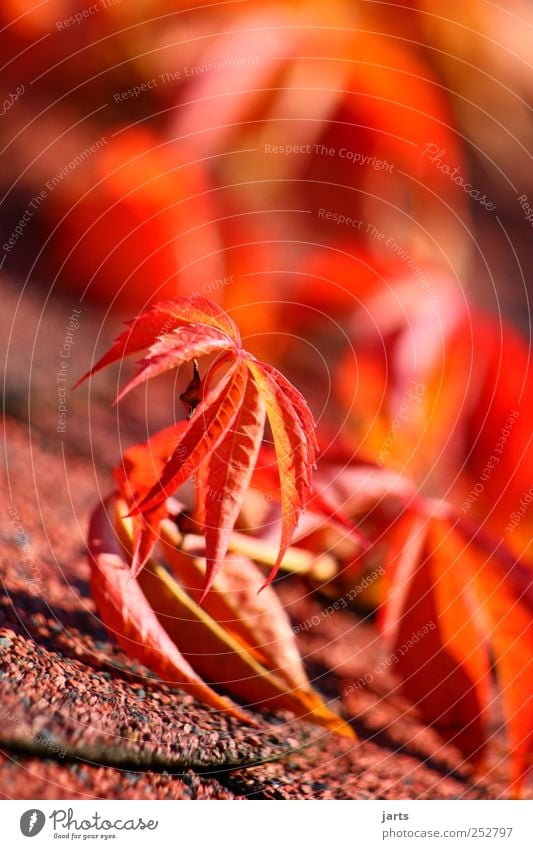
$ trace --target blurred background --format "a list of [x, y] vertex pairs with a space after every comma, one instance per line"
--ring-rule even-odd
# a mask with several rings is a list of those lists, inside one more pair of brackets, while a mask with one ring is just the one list
[[[58, 397], [51, 377], [61, 365], [65, 338], [69, 345], [68, 376], [73, 383], [116, 332], [120, 323], [156, 300], [198, 292], [222, 304], [238, 322], [250, 351], [280, 364], [308, 397], [326, 449], [340, 440], [355, 461], [389, 467], [413, 479], [424, 495], [461, 504], [473, 488], [511, 412], [519, 412], [505, 456], [468, 510], [502, 536], [531, 479], [530, 430], [526, 414], [531, 388], [529, 357], [533, 194], [530, 45], [533, 16], [530, 2], [512, 0], [503, 8], [483, 0], [468, 0], [445, 9], [434, 0], [400, 3], [369, 0], [201, 1], [192, 8], [178, 0], [45, 0], [4, 0], [0, 9], [2, 66], [1, 273], [6, 300], [3, 321], [8, 412], [25, 416], [32, 390], [38, 426], [56, 431]], [[126, 400], [123, 415], [136, 436], [169, 419], [157, 405]], [[527, 516], [507, 539], [516, 553], [527, 556], [532, 523]], [[93, 446], [97, 460], [117, 451], [110, 434], [110, 444]], [[70, 444], [83, 452], [81, 416]], [[72, 409], [79, 402], [64, 388]]]

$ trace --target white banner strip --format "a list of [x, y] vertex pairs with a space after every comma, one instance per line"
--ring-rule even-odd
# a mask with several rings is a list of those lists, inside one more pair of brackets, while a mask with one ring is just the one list
[[35, 801], [1, 801], [2, 845], [9, 849], [22, 846], [37, 849], [71, 844], [122, 847], [211, 847], [215, 849], [286, 849], [293, 846], [308, 849], [328, 849], [336, 845], [344, 848], [405, 847], [427, 849], [500, 847], [522, 849], [533, 845], [532, 828], [533, 802], [529, 801], [278, 801], [274, 802], [250, 801], [237, 806], [231, 801]]

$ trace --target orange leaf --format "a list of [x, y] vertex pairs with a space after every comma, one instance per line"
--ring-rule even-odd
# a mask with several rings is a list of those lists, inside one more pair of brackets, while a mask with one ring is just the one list
[[118, 337], [110, 350], [75, 384], [75, 388], [92, 375], [107, 366], [153, 345], [161, 335], [167, 334], [181, 326], [191, 324], [202, 324], [219, 329], [238, 346], [240, 346], [240, 335], [233, 321], [222, 309], [212, 302], [199, 296], [193, 296], [189, 298], [181, 298], [170, 301], [157, 303], [147, 311], [129, 322], [129, 328]]
[[395, 530], [385, 578], [386, 599], [380, 620], [380, 626], [394, 657], [395, 669], [402, 678], [402, 688], [427, 719], [433, 723], [469, 757], [479, 757], [485, 741], [485, 713], [490, 700], [489, 681], [489, 657], [478, 614], [479, 600], [475, 599], [462, 570], [458, 572], [458, 563], [448, 541], [446, 524], [413, 512], [404, 515]]
[[[265, 404], [268, 418], [271, 427], [279, 470], [281, 494], [282, 522], [280, 550], [277, 561], [270, 574], [267, 583], [272, 581], [277, 572], [297, 526], [299, 516], [305, 504], [310, 491], [311, 463], [313, 449], [301, 424], [300, 416], [294, 406], [274, 379], [261, 363], [248, 359], [248, 366]], [[310, 435], [309, 439], [314, 440], [314, 436]]]
[[[125, 501], [130, 512], [157, 482], [177, 443], [186, 426], [185, 421], [165, 429], [154, 435], [146, 442], [132, 446], [124, 454], [120, 465], [114, 469], [114, 476], [119, 494]], [[164, 502], [143, 514], [136, 513], [133, 517], [134, 539], [132, 561], [132, 577], [135, 577], [150, 554], [157, 539], [159, 524], [169, 513]]]
[[318, 451], [318, 444], [316, 436], [315, 423], [311, 412], [303, 396], [295, 388], [277, 369], [266, 363], [261, 363], [261, 367], [267, 375], [272, 378], [279, 388], [286, 396], [298, 418], [308, 441], [309, 447], [309, 463], [313, 464], [316, 458]]
[[247, 491], [258, 454], [265, 423], [265, 406], [254, 382], [249, 378], [237, 416], [215, 451], [210, 454], [205, 471], [205, 485], [202, 491], [204, 498], [205, 531], [207, 568], [203, 600], [228, 550], [228, 542]]
[[164, 681], [180, 687], [208, 705], [228, 713], [249, 724], [253, 724], [253, 720], [243, 711], [206, 685], [186, 660], [159, 622], [137, 581], [130, 578], [130, 567], [125, 560], [123, 550], [113, 526], [116, 506], [113, 498], [98, 507], [91, 519], [88, 538], [91, 569], [91, 591], [105, 626], [129, 655], [136, 658], [154, 672]]
[[[148, 347], [148, 355], [141, 361], [141, 370], [122, 392], [120, 398], [133, 387], [190, 359], [194, 359], [195, 374], [187, 389], [180, 397], [186, 405], [190, 422], [181, 432], [179, 442], [164, 463], [157, 481], [150, 484], [133, 506], [131, 513], [145, 518], [143, 530], [139, 517], [135, 521], [135, 543], [132, 563], [136, 575], [153, 546], [158, 522], [163, 517], [162, 504], [186, 479], [196, 476], [200, 518], [207, 524], [208, 563], [205, 593], [225, 554], [230, 534], [234, 526], [256, 463], [267, 414], [271, 426], [279, 472], [282, 509], [281, 541], [279, 555], [268, 580], [272, 580], [289, 545], [300, 515], [310, 492], [311, 474], [318, 448], [312, 414], [300, 393], [275, 369], [242, 350], [239, 334], [232, 320], [216, 305], [199, 296], [159, 304], [136, 319], [129, 330], [119, 337], [110, 351], [94, 366], [89, 375], [128, 354]], [[202, 381], [196, 360], [199, 355], [230, 349], [217, 358]], [[209, 391], [214, 374], [229, 361], [233, 361], [227, 374]]]
[[148, 355], [140, 361], [141, 368], [135, 377], [128, 383], [117, 397], [117, 401], [121, 400], [127, 393], [137, 386], [167, 371], [191, 360], [217, 351], [221, 351], [234, 346], [232, 340], [219, 329], [206, 325], [192, 324], [177, 328], [171, 333], [160, 336], [156, 342], [150, 346]]
[[533, 597], [530, 570], [517, 562], [513, 556], [507, 558], [501, 544], [485, 546], [478, 538], [473, 539], [458, 526], [454, 532], [456, 545], [463, 569], [467, 569], [466, 576], [476, 595], [493, 657], [505, 715], [510, 756], [510, 770], [511, 784], [514, 795], [519, 795], [524, 775], [530, 766], [533, 749], [533, 713], [531, 707], [531, 684], [533, 657]]
[[[215, 579], [216, 587], [210, 597], [210, 611], [200, 607], [191, 594], [191, 589], [198, 591], [205, 578], [205, 563], [179, 549], [179, 534], [169, 521], [162, 525], [163, 550], [172, 569], [172, 576], [161, 562], [151, 558], [137, 580], [131, 582], [149, 607], [148, 621], [152, 624], [154, 615], [166, 638], [160, 636], [160, 643], [176, 663], [183, 659], [181, 672], [200, 676], [245, 700], [250, 707], [261, 706], [290, 710], [295, 714], [353, 739], [353, 730], [329, 709], [313, 690], [303, 671], [290, 625], [283, 609], [273, 591], [259, 599], [256, 591], [262, 577], [247, 559], [239, 558], [232, 564], [221, 583], [221, 573]], [[127, 555], [132, 549], [132, 524], [130, 518], [123, 518], [124, 506], [117, 502], [114, 506], [118, 536]], [[161, 668], [160, 658], [135, 645], [130, 652], [148, 665], [152, 661]], [[211, 688], [205, 684], [206, 692], [198, 691], [198, 697], [213, 705]], [[237, 707], [232, 712], [249, 723], [254, 721]], [[148, 635], [147, 644], [151, 646], [154, 630]], [[220, 699], [221, 705], [228, 710], [228, 701]], [[113, 510], [113, 499], [109, 499], [108, 508]], [[186, 683], [192, 693], [191, 681]], [[128, 574], [122, 565], [122, 575]]]
[[[296, 644], [294, 633], [284, 607], [272, 587], [266, 587], [262, 593], [257, 593], [257, 588], [263, 583], [263, 574], [248, 558], [241, 555], [228, 555], [224, 570], [218, 571], [213, 580], [212, 590], [201, 604], [206, 612], [220, 623], [249, 649], [261, 663], [268, 666], [292, 688], [308, 687], [309, 683]], [[166, 520], [161, 527], [162, 553], [172, 572], [193, 598], [201, 599], [205, 578], [204, 551], [180, 547], [179, 532], [173, 522]]]
[[242, 361], [237, 361], [226, 375], [198, 408], [194, 416], [191, 420], [170, 460], [166, 465], [158, 482], [153, 486], [137, 508], [140, 512], [144, 512], [159, 504], [169, 496], [186, 480], [191, 477], [209, 454], [215, 450], [234, 420], [240, 407], [247, 379], [247, 374]]
[[493, 659], [505, 714], [510, 750], [510, 770], [513, 789], [517, 795], [531, 758], [533, 725], [530, 704], [530, 669], [533, 646], [532, 614], [533, 600], [529, 571], [509, 556], [499, 543], [493, 545], [484, 537], [453, 516], [452, 511], [441, 510], [439, 517], [429, 517], [412, 511], [404, 515], [396, 528], [387, 570], [387, 594], [380, 620], [381, 629], [395, 653], [396, 669], [402, 677], [402, 687], [429, 720], [441, 728], [468, 757], [478, 758], [486, 742], [486, 717], [492, 701], [490, 663]]

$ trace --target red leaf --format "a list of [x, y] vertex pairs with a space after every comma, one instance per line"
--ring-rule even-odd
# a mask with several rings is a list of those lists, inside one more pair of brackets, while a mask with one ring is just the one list
[[[266, 583], [270, 583], [276, 575], [297, 526], [299, 516], [305, 504], [310, 491], [311, 461], [313, 450], [309, 443], [299, 417], [293, 405], [270, 374], [264, 369], [262, 364], [250, 359], [248, 365], [264, 402], [272, 432], [279, 469], [281, 496], [282, 523], [280, 549], [277, 561], [270, 574]], [[309, 438], [314, 441], [314, 432]]]
[[[261, 594], [257, 592], [264, 579], [261, 570], [245, 557], [236, 555], [229, 555], [224, 568], [213, 577], [213, 591], [207, 595], [203, 604], [205, 611], [235, 636], [242, 641], [260, 662], [269, 667], [292, 688], [308, 688], [309, 684], [296, 643], [295, 636], [285, 609], [273, 588], [267, 586]], [[194, 542], [184, 550], [179, 549], [179, 532], [173, 522], [166, 520], [161, 527], [162, 552], [174, 575], [193, 597], [201, 598], [205, 581], [205, 570], [201, 550], [195, 557]]]
[[253, 380], [248, 379], [240, 408], [234, 421], [215, 451], [209, 457], [205, 471], [203, 488], [206, 547], [206, 580], [202, 599], [208, 591], [217, 572], [227, 553], [229, 538], [233, 529], [249, 485], [252, 473], [256, 463], [265, 424], [265, 406]]
[[[501, 551], [501, 544], [489, 547], [485, 540], [469, 533], [454, 519], [428, 517], [411, 511], [397, 525], [387, 570], [388, 590], [380, 621], [381, 627], [395, 654], [397, 670], [402, 678], [402, 687], [429, 720], [437, 725], [469, 758], [478, 758], [487, 740], [486, 716], [491, 704], [490, 658], [493, 659], [505, 714], [511, 753], [511, 777], [514, 790], [517, 794], [531, 757], [533, 724], [530, 706], [530, 669], [533, 647], [531, 582], [529, 573]], [[434, 625], [420, 638], [413, 642], [413, 634], [419, 634], [431, 621]]]
[[[228, 540], [236, 520], [255, 465], [264, 429], [265, 411], [270, 421], [279, 473], [282, 513], [280, 552], [269, 579], [273, 578], [288, 547], [310, 490], [312, 469], [318, 448], [313, 417], [303, 397], [277, 370], [243, 351], [237, 329], [230, 318], [217, 306], [202, 298], [190, 298], [159, 304], [136, 319], [129, 330], [118, 338], [110, 352], [99, 361], [90, 374], [130, 353], [146, 348], [148, 352], [141, 362], [141, 370], [122, 392], [119, 398], [139, 384], [190, 359], [195, 359], [195, 374], [187, 390], [180, 396], [188, 408], [189, 425], [181, 432], [179, 443], [163, 465], [158, 480], [145, 487], [140, 499], [137, 491], [132, 512], [136, 514], [133, 568], [137, 572], [153, 547], [158, 523], [164, 515], [162, 504], [184, 481], [196, 474], [199, 495], [199, 511], [207, 526], [207, 556], [208, 562], [206, 591], [227, 550]], [[231, 349], [217, 359], [204, 379], [200, 378], [196, 357], [224, 349]], [[234, 361], [229, 371], [212, 390], [207, 391], [215, 373], [230, 360]], [[205, 498], [205, 491], [216, 491], [219, 499]], [[130, 492], [126, 496], [130, 504], [133, 499]]]
[[[187, 426], [184, 421], [160, 431], [146, 442], [132, 446], [125, 452], [120, 465], [115, 468], [114, 476], [119, 494], [127, 504], [130, 511], [134, 508], [157, 482], [166, 464], [174, 451], [181, 435]], [[135, 578], [152, 551], [157, 539], [159, 524], [168, 514], [165, 502], [144, 513], [144, 514], [135, 513], [133, 517], [134, 537], [131, 571], [131, 576]]]
[[191, 360], [214, 352], [234, 347], [234, 343], [220, 330], [216, 328], [198, 324], [192, 324], [177, 328], [171, 333], [160, 337], [149, 349], [149, 354], [140, 362], [141, 368], [137, 374], [124, 388], [117, 397], [117, 401], [121, 400], [127, 393], [137, 386], [146, 381]]
[[151, 558], [137, 580], [128, 578], [128, 564], [132, 541], [132, 520], [123, 518], [124, 506], [113, 496], [93, 514], [89, 536], [92, 591], [105, 626], [126, 650], [164, 679], [178, 685], [202, 701], [251, 725], [256, 725], [255, 720], [228, 700], [218, 696], [199, 676], [203, 676], [253, 705], [260, 705], [287, 710], [326, 728], [354, 739], [354, 731], [328, 708], [313, 689], [305, 675], [286, 613], [273, 592], [259, 598], [255, 590], [263, 576], [244, 558], [230, 565], [222, 583], [218, 575], [217, 589], [210, 597], [210, 612], [200, 607], [190, 593], [191, 585], [196, 588], [203, 579], [204, 565], [195, 555], [181, 550], [179, 530], [169, 521], [162, 524], [162, 548], [174, 575], [159, 561]]
[[[306, 507], [309, 512], [322, 517], [326, 523], [334, 522], [343, 529], [366, 551], [370, 546], [370, 542], [357, 527], [344, 508], [344, 505], [333, 490], [338, 477], [342, 477], [347, 473], [347, 469], [326, 464], [322, 462], [317, 472], [309, 496]], [[275, 452], [268, 446], [263, 444], [259, 453], [259, 461], [252, 478], [252, 485], [258, 490], [269, 494], [279, 488], [279, 475], [275, 460]], [[366, 489], [366, 480], [364, 484]]]
[[480, 615], [483, 619], [487, 638], [490, 644], [505, 715], [510, 756], [510, 770], [511, 784], [514, 795], [519, 796], [524, 775], [530, 766], [533, 749], [533, 714], [531, 708], [531, 683], [533, 659], [533, 596], [530, 570], [506, 555], [500, 543], [489, 547], [478, 543], [477, 538], [471, 539], [458, 527], [454, 532], [458, 554], [463, 568], [468, 570], [461, 580], [466, 578], [473, 588], [478, 600]]
[[277, 369], [266, 363], [261, 363], [261, 367], [275, 382], [290, 402], [298, 418], [309, 443], [309, 462], [313, 464], [319, 449], [316, 434], [315, 422], [312, 414], [305, 400], [301, 394]]
[[353, 739], [354, 731], [329, 709], [313, 689], [305, 674], [289, 619], [275, 592], [269, 588], [261, 595], [256, 592], [264, 577], [246, 558], [230, 556], [224, 569], [217, 574], [204, 608], [193, 599], [198, 596], [205, 581], [205, 560], [193, 548], [182, 549], [179, 531], [172, 522], [166, 521], [161, 527], [162, 553], [173, 575], [153, 559], [142, 572], [139, 581], [164, 628], [202, 676], [242, 699], [250, 706], [259, 705], [288, 710], [314, 723]]

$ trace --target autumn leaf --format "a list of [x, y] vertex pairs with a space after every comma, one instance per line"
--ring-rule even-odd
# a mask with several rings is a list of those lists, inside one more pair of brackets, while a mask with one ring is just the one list
[[[184, 422], [179, 425], [173, 425], [159, 432], [146, 442], [132, 446], [126, 450], [119, 465], [113, 471], [118, 493], [127, 505], [132, 506], [138, 504], [146, 495], [157, 481], [174, 450], [179, 434], [186, 428]], [[133, 544], [131, 566], [132, 577], [136, 576], [149, 555], [157, 539], [160, 522], [169, 515], [167, 504], [162, 503], [140, 515], [136, 514], [133, 519]]]
[[167, 334], [159, 338], [157, 342], [150, 346], [150, 355], [141, 361], [141, 368], [137, 375], [129, 382], [116, 399], [120, 400], [132, 389], [154, 377], [193, 359], [226, 349], [228, 345], [228, 338], [221, 330], [207, 325], [199, 325], [193, 324], [179, 327], [171, 334]]
[[[202, 607], [195, 605], [191, 608], [195, 617], [200, 617], [201, 625], [197, 628], [181, 625], [174, 631], [180, 644], [187, 643], [196, 667], [201, 665], [207, 678], [211, 681], [216, 674], [216, 682], [249, 703], [290, 710], [299, 716], [354, 739], [353, 729], [327, 708], [312, 687], [306, 675], [289, 619], [277, 595], [271, 587], [265, 587], [263, 593], [257, 593], [264, 576], [246, 557], [230, 555], [214, 579], [213, 586]], [[167, 520], [161, 527], [162, 552], [172, 574], [189, 596], [200, 597], [205, 571], [204, 557], [207, 548], [200, 543], [197, 548], [180, 545], [175, 524]], [[213, 631], [213, 620], [222, 626], [226, 636], [223, 645], [213, 642], [214, 656], [201, 648], [210, 640], [206, 630]], [[160, 595], [154, 586], [154, 603], [160, 606]], [[140, 578], [143, 583], [150, 580], [143, 571]], [[175, 615], [174, 600], [170, 606], [171, 616]], [[237, 647], [238, 658], [233, 653]]]
[[252, 718], [206, 685], [189, 664], [158, 621], [138, 583], [130, 577], [130, 568], [125, 566], [124, 553], [115, 530], [116, 506], [113, 498], [105, 504], [99, 506], [92, 516], [88, 536], [88, 544], [91, 568], [91, 591], [103, 621], [109, 631], [129, 655], [136, 658], [157, 674], [163, 680], [178, 685], [198, 699], [215, 708], [228, 712], [242, 721], [253, 724]]
[[[155, 544], [158, 523], [164, 515], [163, 504], [186, 480], [195, 476], [200, 483], [196, 490], [204, 502], [198, 511], [205, 518], [207, 567], [204, 594], [208, 591], [228, 549], [229, 538], [242, 505], [257, 458], [267, 417], [272, 435], [279, 472], [282, 512], [281, 538], [279, 552], [266, 583], [273, 579], [289, 546], [300, 516], [311, 491], [311, 476], [317, 453], [314, 419], [302, 395], [277, 370], [243, 350], [239, 333], [232, 319], [217, 305], [200, 296], [157, 304], [131, 322], [129, 329], [119, 336], [113, 346], [82, 379], [127, 356], [146, 350], [139, 372], [120, 394], [119, 399], [136, 386], [166, 371], [194, 360], [194, 398], [188, 399], [187, 393], [181, 393], [189, 408], [188, 423], [177, 425], [161, 439], [165, 457], [157, 463], [157, 476], [147, 470], [139, 477], [139, 467], [133, 475], [135, 487], [127, 486], [132, 474], [125, 465], [120, 487], [134, 518], [134, 549], [131, 564], [133, 577], [139, 573]], [[217, 353], [217, 357], [198, 384], [198, 357]]]
[[236, 417], [246, 384], [247, 376], [242, 363], [237, 361], [198, 408], [194, 417], [189, 423], [172, 455], [164, 468], [158, 481], [147, 494], [138, 507], [141, 513], [161, 503], [196, 472], [201, 463], [213, 452], [228, 430]]
[[206, 586], [210, 584], [218, 565], [223, 559], [228, 549], [230, 534], [235, 525], [240, 509], [249, 486], [252, 473], [258, 457], [265, 421], [265, 405], [254, 381], [248, 380], [240, 408], [232, 426], [228, 431], [216, 451], [211, 453], [206, 463], [205, 473], [203, 477], [204, 489], [202, 494], [204, 501], [205, 531], [207, 560], [206, 565]]
[[449, 505], [441, 505], [437, 514], [432, 515], [411, 509], [398, 521], [392, 533], [379, 621], [381, 631], [396, 660], [395, 669], [401, 677], [403, 690], [431, 723], [475, 762], [480, 763], [488, 737], [488, 721], [493, 701], [492, 661], [505, 713], [510, 750], [510, 775], [513, 790], [517, 795], [531, 759], [533, 729], [530, 706], [530, 666], [533, 646], [531, 627], [533, 606], [528, 573], [499, 544], [495, 545], [465, 527]]
[[[314, 520], [321, 519], [324, 526], [338, 525], [343, 532], [344, 537], [349, 536], [360, 549], [369, 550], [370, 542], [347, 512], [348, 499], [340, 500], [335, 491], [337, 483], [345, 481], [350, 474], [349, 468], [346, 464], [341, 467], [328, 462], [327, 451], [322, 453], [320, 466], [314, 472], [307, 503], [307, 516], [314, 514]], [[275, 454], [269, 446], [263, 444], [260, 449], [259, 460], [252, 477], [252, 484], [255, 489], [274, 499], [279, 491], [279, 472], [275, 462]], [[349, 495], [352, 500], [358, 484], [361, 491], [371, 500], [373, 493], [369, 481], [370, 474], [367, 468], [366, 474], [359, 477]]]
[[524, 776], [530, 767], [533, 751], [533, 724], [531, 706], [531, 673], [533, 653], [533, 596], [530, 569], [512, 554], [500, 543], [495, 543], [481, 534], [473, 534], [458, 521], [452, 531], [457, 556], [466, 567], [468, 579], [479, 602], [479, 614], [494, 661], [496, 678], [501, 695], [507, 730], [510, 766], [511, 788], [513, 795], [520, 796]]
[[133, 543], [133, 522], [125, 514], [126, 504], [112, 496], [93, 513], [89, 535], [92, 592], [104, 624], [130, 656], [136, 658], [166, 681], [182, 688], [207, 704], [249, 724], [256, 724], [252, 716], [227, 699], [218, 695], [206, 680], [243, 700], [252, 708], [264, 707], [291, 711], [298, 716], [353, 739], [354, 731], [326, 706], [312, 687], [305, 673], [287, 615], [273, 590], [269, 586], [261, 596], [256, 592], [263, 579], [262, 573], [244, 557], [230, 557], [226, 568], [213, 578], [213, 588], [202, 608], [197, 601], [205, 576], [205, 551], [187, 551], [176, 525], [168, 520], [161, 523], [161, 549], [164, 560], [151, 556], [137, 578], [132, 578], [130, 561]]
[[[228, 347], [232, 344], [240, 345], [240, 336], [234, 323], [219, 306], [201, 297], [192, 297], [188, 299], [183, 298], [155, 304], [147, 311], [128, 322], [129, 329], [120, 334], [110, 350], [75, 384], [74, 389], [92, 375], [111, 364], [120, 361], [125, 357], [156, 346], [152, 354], [161, 354], [161, 338], [173, 330], [192, 324], [199, 324], [208, 328], [214, 328], [226, 334]], [[192, 360], [196, 355], [193, 351], [187, 359]], [[176, 339], [176, 345], [179, 351], [179, 339]], [[174, 354], [179, 361], [179, 355]]]

